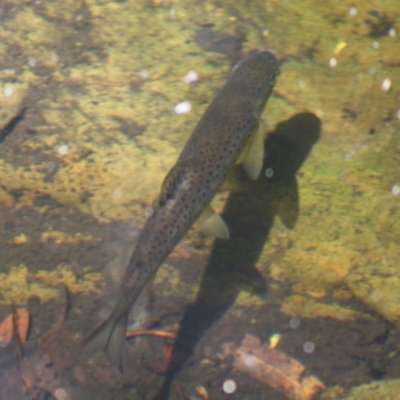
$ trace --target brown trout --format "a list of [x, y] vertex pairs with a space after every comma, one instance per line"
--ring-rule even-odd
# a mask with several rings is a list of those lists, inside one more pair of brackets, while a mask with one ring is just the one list
[[[128, 265], [121, 287], [116, 305], [109, 318], [100, 325], [85, 342], [92, 351], [104, 350], [114, 365], [123, 370], [123, 352], [129, 311], [147, 284], [151, 282], [162, 263], [202, 213], [206, 213], [205, 221], [219, 237], [228, 238], [229, 232], [220, 218], [208, 211], [209, 204], [225, 179], [230, 169], [236, 162], [243, 151], [247, 152], [247, 156], [257, 154], [262, 159], [255, 162], [255, 168], [251, 162], [244, 166], [253, 180], [257, 178], [262, 164], [263, 152], [259, 153], [260, 143], [250, 138], [257, 129], [259, 120], [278, 75], [278, 61], [272, 52], [265, 50], [253, 54], [239, 63], [232, 72], [226, 83], [211, 102], [182, 151], [175, 165], [167, 175], [162, 185], [161, 192], [153, 207], [152, 215], [148, 219], [140, 235]], [[252, 142], [253, 146], [246, 146], [247, 142]]]

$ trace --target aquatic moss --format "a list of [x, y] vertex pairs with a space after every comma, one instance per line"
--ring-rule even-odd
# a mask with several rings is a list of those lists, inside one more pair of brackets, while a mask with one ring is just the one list
[[305, 296], [293, 295], [292, 296], [286, 297], [283, 302], [281, 307], [281, 311], [291, 316], [297, 316], [303, 318], [333, 318], [339, 320], [353, 320], [362, 315], [359, 312], [343, 307], [338, 304], [327, 304]]
[[392, 323], [397, 324], [400, 320], [400, 278], [393, 274], [387, 273], [385, 268], [383, 265], [381, 269], [382, 270], [370, 273], [368, 268], [364, 269], [359, 269], [350, 274], [346, 281], [354, 296], [359, 299], [386, 319]]
[[288, 249], [282, 259], [278, 262], [271, 265], [271, 275], [274, 279], [281, 280], [292, 283], [295, 292], [312, 294], [332, 289], [341, 285], [352, 268], [355, 262], [356, 254], [333, 243], [320, 241], [316, 247], [302, 248], [298, 245], [292, 249]]
[[3, 273], [0, 274], [0, 304], [7, 304], [13, 303], [18, 304], [25, 304], [31, 296], [36, 296], [43, 301], [47, 301], [59, 297], [60, 285], [66, 285], [72, 294], [92, 292], [98, 293], [102, 280], [101, 274], [95, 273], [89, 273], [78, 279], [69, 266], [65, 265], [60, 265], [53, 271], [39, 271], [35, 274], [30, 274], [26, 265], [12, 266], [7, 274]]
[[91, 235], [85, 235], [81, 233], [77, 233], [73, 235], [64, 232], [56, 231], [45, 231], [40, 236], [40, 241], [43, 242], [49, 241], [53, 241], [57, 244], [61, 244], [76, 245], [83, 242], [89, 242], [94, 243], [100, 240], [95, 238]]
[[384, 380], [374, 381], [370, 383], [361, 385], [352, 389], [348, 395], [343, 400], [368, 400], [372, 399], [376, 400], [380, 400], [397, 399], [400, 388], [400, 380], [396, 379], [388, 379]]

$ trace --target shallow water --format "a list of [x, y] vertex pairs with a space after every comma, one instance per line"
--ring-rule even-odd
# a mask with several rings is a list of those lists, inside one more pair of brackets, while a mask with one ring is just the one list
[[[264, 370], [264, 381], [251, 371], [243, 372], [237, 367], [238, 352], [245, 334], [251, 334], [266, 344], [275, 333], [279, 339], [276, 349], [304, 365], [302, 376], [316, 376], [325, 388], [305, 398], [326, 399], [386, 399], [398, 392], [400, 363], [398, 321], [400, 317], [399, 237], [400, 187], [400, 68], [397, 2], [273, 1], [72, 1], [0, 1], [0, 285], [0, 322], [11, 313], [11, 304], [29, 310], [31, 321], [27, 342], [18, 347], [15, 340], [0, 350], [0, 399], [70, 398], [191, 399], [290, 399], [287, 369], [274, 389]], [[167, 170], [172, 167], [183, 145], [215, 93], [223, 85], [234, 63], [257, 49], [271, 48], [281, 61], [281, 74], [262, 118], [267, 154], [262, 177], [251, 184], [236, 170], [245, 187], [244, 192], [221, 192], [212, 205], [223, 214], [232, 234], [230, 242], [214, 241], [193, 228], [162, 266], [150, 291], [136, 305], [131, 318], [135, 326], [174, 333], [176, 340], [146, 336], [129, 339], [126, 374], [120, 376], [103, 355], [80, 354], [76, 346], [111, 310], [126, 263]], [[233, 394], [223, 394], [223, 382], [232, 378], [238, 386]]]

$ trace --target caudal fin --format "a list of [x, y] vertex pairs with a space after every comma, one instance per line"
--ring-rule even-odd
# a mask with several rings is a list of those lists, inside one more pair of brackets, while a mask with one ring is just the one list
[[125, 366], [124, 348], [127, 326], [127, 316], [123, 315], [119, 319], [111, 318], [105, 321], [98, 327], [94, 331], [84, 342], [84, 345], [89, 351], [94, 353], [99, 351], [103, 351], [106, 353], [113, 365], [117, 367], [122, 374]]

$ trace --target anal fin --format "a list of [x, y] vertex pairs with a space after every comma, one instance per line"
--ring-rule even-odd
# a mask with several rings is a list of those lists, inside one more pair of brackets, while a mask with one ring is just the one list
[[220, 239], [229, 239], [230, 234], [228, 228], [222, 218], [219, 214], [215, 213], [211, 206], [208, 206], [202, 214], [199, 219], [198, 224], [202, 232], [206, 234], [210, 234]]

